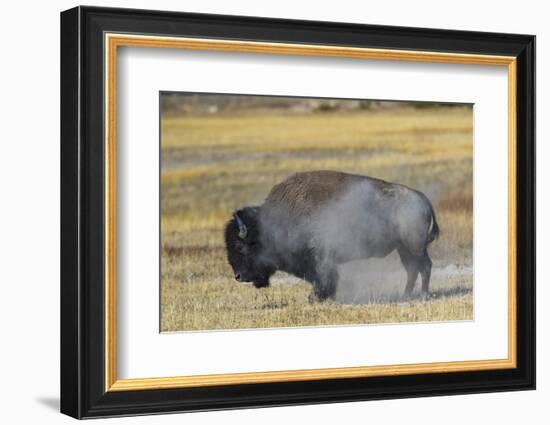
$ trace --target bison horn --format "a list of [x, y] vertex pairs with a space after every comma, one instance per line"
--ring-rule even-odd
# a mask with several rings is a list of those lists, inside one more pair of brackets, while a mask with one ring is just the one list
[[239, 238], [244, 239], [246, 238], [248, 231], [246, 226], [238, 214], [239, 213], [235, 213], [234, 216], [236, 221], [238, 225], [239, 231], [239, 235], [238, 233]]

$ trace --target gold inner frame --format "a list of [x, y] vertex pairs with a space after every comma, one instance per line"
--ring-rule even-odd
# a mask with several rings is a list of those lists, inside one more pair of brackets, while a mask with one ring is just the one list
[[[121, 391], [277, 382], [416, 374], [507, 369], [516, 367], [516, 237], [516, 57], [504, 56], [347, 47], [226, 40], [169, 37], [105, 33], [105, 141], [105, 290], [105, 391]], [[242, 52], [272, 54], [335, 57], [347, 58], [501, 66], [507, 67], [508, 77], [508, 357], [504, 359], [371, 366], [242, 373], [166, 377], [161, 378], [117, 379], [116, 366], [117, 359], [116, 288], [116, 186], [116, 149], [117, 49], [120, 46]]]

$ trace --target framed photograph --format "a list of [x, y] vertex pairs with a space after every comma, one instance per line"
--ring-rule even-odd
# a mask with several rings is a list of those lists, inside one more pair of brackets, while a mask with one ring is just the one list
[[535, 77], [535, 36], [119, 9], [79, 7], [61, 13], [61, 412], [80, 418], [535, 389]]

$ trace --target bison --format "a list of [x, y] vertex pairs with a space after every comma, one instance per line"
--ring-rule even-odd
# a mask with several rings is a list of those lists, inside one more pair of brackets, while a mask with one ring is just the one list
[[428, 296], [432, 263], [426, 248], [440, 234], [433, 207], [427, 197], [421, 192], [406, 186], [370, 177], [334, 171], [312, 171], [293, 174], [282, 182], [274, 186], [261, 206], [247, 206], [235, 212], [225, 228], [225, 238], [228, 262], [232, 267], [236, 281], [252, 283], [256, 288], [269, 287], [269, 279], [278, 269], [310, 282], [314, 286], [311, 299], [321, 301], [334, 298], [338, 281], [338, 265], [354, 260], [385, 257], [396, 249], [407, 274], [407, 282], [404, 293], [405, 298], [410, 297], [419, 273], [422, 279], [422, 292]]

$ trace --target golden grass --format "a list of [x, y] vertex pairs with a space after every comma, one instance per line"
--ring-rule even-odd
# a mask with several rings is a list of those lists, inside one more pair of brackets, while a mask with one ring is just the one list
[[175, 147], [196, 148], [212, 148], [229, 147], [233, 150], [258, 152], [293, 151], [313, 149], [344, 149], [352, 147], [364, 148], [366, 143], [373, 147], [381, 147], [388, 142], [395, 141], [404, 149], [421, 150], [423, 146], [418, 146], [411, 138], [416, 139], [464, 134], [470, 138], [472, 125], [470, 108], [459, 109], [449, 108], [424, 110], [407, 109], [387, 111], [303, 114], [299, 115], [270, 114], [249, 116], [245, 114], [175, 118], [167, 118], [162, 121], [163, 149]]
[[305, 326], [336, 325], [463, 320], [472, 320], [473, 304], [471, 294], [461, 294], [425, 301], [400, 302], [360, 305], [348, 305], [335, 302], [307, 303], [311, 287], [305, 283], [292, 285], [276, 284], [260, 290], [235, 283], [220, 281], [196, 282], [185, 285], [173, 281], [165, 285], [162, 295], [162, 305], [166, 310], [163, 315], [162, 331], [218, 329], [260, 328]]
[[[166, 331], [209, 329], [225, 329], [454, 320], [472, 319], [472, 112], [470, 108], [404, 109], [398, 110], [318, 113], [291, 115], [265, 111], [261, 113], [171, 117], [162, 119], [161, 232], [161, 330]], [[272, 287], [260, 290], [235, 283], [225, 257], [223, 228], [232, 211], [243, 206], [260, 204], [272, 186], [294, 172], [314, 169], [332, 169], [369, 175], [405, 184], [423, 191], [434, 203], [442, 236], [429, 247], [435, 265], [431, 287], [438, 298], [426, 301], [401, 302], [397, 299], [387, 302], [356, 305], [333, 302], [312, 304], [306, 302], [312, 286], [283, 276]], [[396, 277], [395, 288], [400, 291], [405, 287], [405, 273]], [[436, 273], [451, 266], [455, 268], [447, 273]]]
[[[452, 161], [458, 161], [471, 158], [471, 151], [466, 147], [460, 146], [452, 152], [434, 154], [428, 149], [421, 155], [416, 155], [411, 147], [407, 154], [397, 151], [363, 157], [347, 158], [329, 157], [319, 159], [315, 162], [319, 169], [338, 169], [345, 168], [350, 169], [375, 168], [407, 166], [430, 166], [433, 162]], [[187, 169], [168, 170], [162, 173], [162, 183], [167, 184], [188, 181], [204, 177], [221, 176], [233, 176], [240, 174], [246, 175], [254, 172], [269, 164], [271, 170], [280, 173], [292, 173], [296, 170], [302, 170], [311, 165], [311, 158], [289, 158], [270, 164], [265, 158], [257, 159], [251, 159], [244, 163], [236, 161], [226, 163], [222, 169], [219, 164], [202, 165]]]

